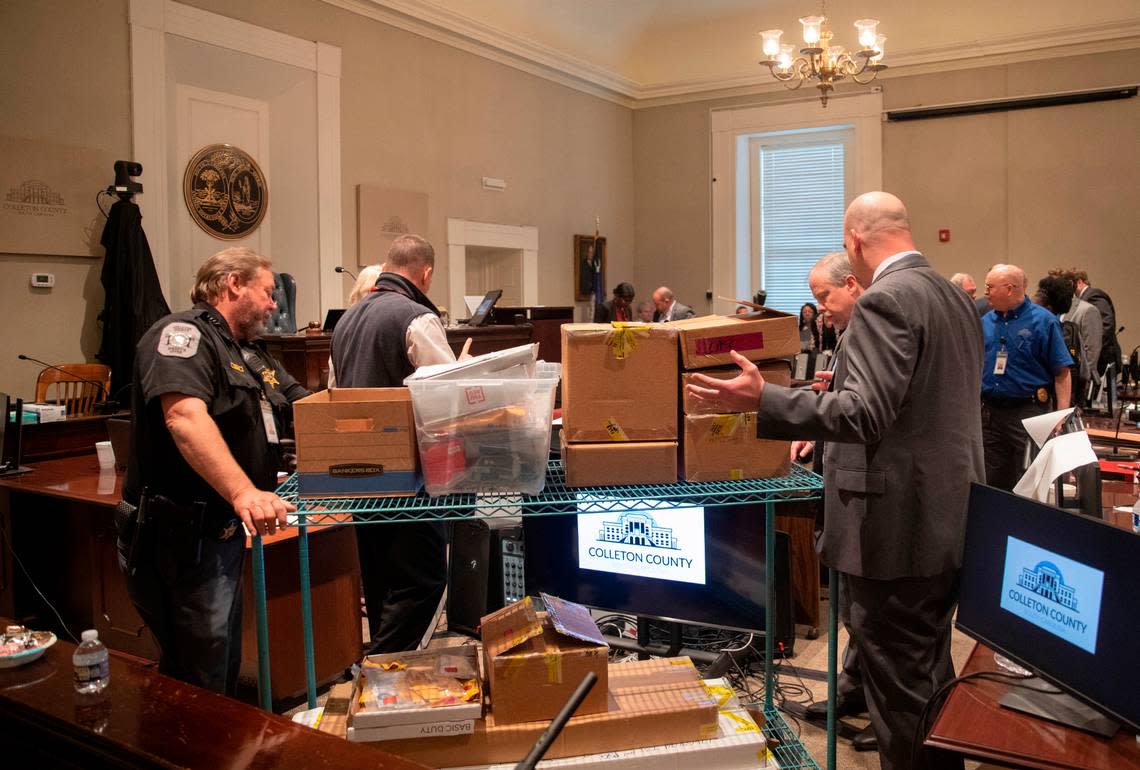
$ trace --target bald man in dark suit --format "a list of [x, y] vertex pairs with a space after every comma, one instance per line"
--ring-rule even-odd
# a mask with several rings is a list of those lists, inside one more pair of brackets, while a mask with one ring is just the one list
[[724, 405], [726, 412], [758, 407], [758, 432], [763, 438], [825, 440], [825, 523], [820, 545], [822, 562], [838, 570], [850, 603], [851, 637], [863, 666], [864, 688], [884, 770], [962, 768], [962, 759], [929, 749], [912, 759], [921, 711], [934, 692], [953, 677], [950, 642], [970, 483], [984, 479], [979, 399], [983, 350], [979, 319], [966, 294], [939, 275], [915, 248], [905, 207], [896, 196], [876, 191], [858, 197], [846, 211], [844, 245], [860, 283], [868, 287], [855, 306], [833, 382], [833, 392], [821, 393], [766, 384], [753, 363], [735, 355], [743, 374], [727, 382], [698, 377], [691, 394]]

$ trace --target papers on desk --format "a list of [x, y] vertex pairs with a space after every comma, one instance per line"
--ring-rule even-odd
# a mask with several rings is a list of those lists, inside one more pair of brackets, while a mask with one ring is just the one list
[[1012, 491], [1017, 494], [1047, 503], [1052, 482], [1059, 476], [1080, 467], [1098, 462], [1086, 431], [1071, 433], [1049, 438], [1055, 427], [1074, 410], [1066, 409], [1022, 420], [1023, 424], [1031, 437], [1040, 448], [1040, 452]]

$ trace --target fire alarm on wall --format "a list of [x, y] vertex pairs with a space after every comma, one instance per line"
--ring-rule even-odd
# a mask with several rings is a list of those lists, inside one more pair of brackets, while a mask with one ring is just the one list
[[938, 238], [939, 242], [944, 243], [948, 243], [950, 240], [950, 229], [939, 229], [938, 234]]

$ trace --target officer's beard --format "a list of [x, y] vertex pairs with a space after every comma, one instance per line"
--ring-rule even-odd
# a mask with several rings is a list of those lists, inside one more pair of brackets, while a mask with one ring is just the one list
[[235, 322], [235, 331], [238, 338], [244, 340], [255, 340], [265, 333], [268, 320], [268, 313], [259, 313], [253, 303], [249, 303], [241, 308], [241, 312]]

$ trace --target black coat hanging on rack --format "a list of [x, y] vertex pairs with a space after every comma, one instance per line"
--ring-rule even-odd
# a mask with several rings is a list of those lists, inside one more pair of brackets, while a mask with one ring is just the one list
[[126, 399], [119, 394], [132, 382], [135, 350], [138, 340], [147, 329], [170, 311], [161, 288], [146, 236], [142, 228], [140, 208], [126, 196], [121, 197], [111, 208], [101, 238], [106, 254], [100, 280], [105, 290], [105, 306], [99, 317], [103, 326], [102, 342], [96, 358], [112, 368], [111, 397]]

